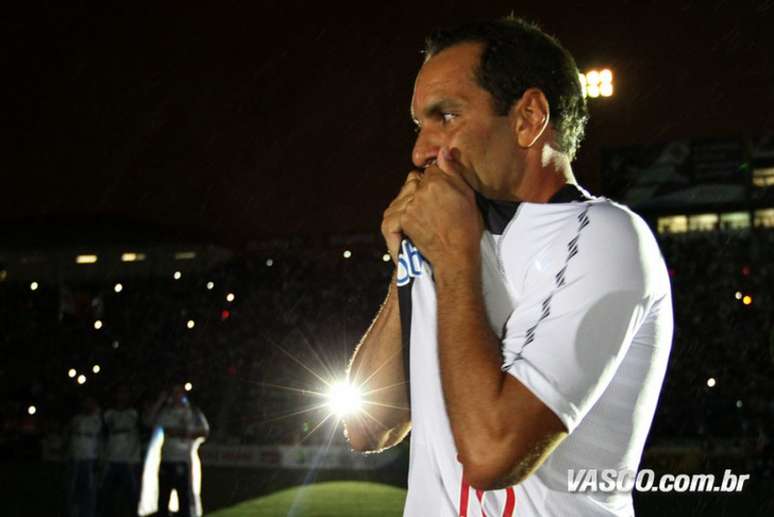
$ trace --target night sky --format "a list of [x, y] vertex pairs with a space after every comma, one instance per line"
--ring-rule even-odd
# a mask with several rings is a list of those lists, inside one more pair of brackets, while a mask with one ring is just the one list
[[581, 70], [609, 65], [616, 75], [616, 97], [592, 102], [587, 138], [575, 167], [577, 177], [598, 194], [601, 149], [697, 137], [732, 137], [758, 135], [774, 129], [774, 2], [600, 2], [592, 8], [560, 8], [537, 2], [360, 3], [358, 7], [273, 1], [242, 8], [164, 3], [151, 7], [135, 5], [64, 8], [42, 2], [3, 14], [3, 146], [0, 185], [0, 224], [21, 228], [31, 221], [124, 221], [183, 229], [201, 239], [238, 247], [252, 240], [285, 235], [377, 233], [382, 212], [408, 173], [413, 133], [408, 108], [424, 36], [435, 27], [515, 12], [556, 35], [574, 55]]

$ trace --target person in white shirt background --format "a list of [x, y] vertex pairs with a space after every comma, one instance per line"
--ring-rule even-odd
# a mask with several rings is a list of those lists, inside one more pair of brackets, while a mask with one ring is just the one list
[[[200, 516], [203, 512], [200, 498], [201, 472], [197, 448], [209, 436], [209, 425], [204, 415], [200, 409], [192, 405], [182, 385], [175, 385], [168, 391], [162, 391], [145, 418], [146, 425], [154, 429], [154, 436], [164, 435], [160, 453], [160, 462], [158, 467], [157, 510], [159, 516], [167, 516], [170, 503], [170, 496], [173, 490], [176, 491], [179, 509], [176, 515], [180, 517]], [[153, 457], [154, 438], [152, 438], [146, 460], [146, 473], [149, 458]], [[143, 474], [143, 499], [145, 495], [148, 476]], [[145, 506], [142, 500], [140, 506]]]
[[90, 396], [85, 396], [81, 401], [81, 406], [78, 413], [73, 417], [68, 426], [66, 434], [67, 445], [66, 488], [66, 516], [71, 517], [94, 517], [96, 513], [97, 493], [96, 472], [102, 429], [102, 420], [98, 403], [96, 399]]
[[131, 404], [131, 395], [126, 385], [119, 385], [115, 390], [115, 404], [104, 411], [103, 418], [106, 440], [103, 457], [104, 466], [99, 493], [99, 517], [109, 517], [115, 515], [136, 515], [139, 494], [141, 449], [138, 412]]

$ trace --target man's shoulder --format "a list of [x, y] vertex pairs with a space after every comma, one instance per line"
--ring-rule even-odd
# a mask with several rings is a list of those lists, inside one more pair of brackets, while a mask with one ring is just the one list
[[593, 199], [579, 204], [588, 206], [589, 213], [593, 213], [598, 218], [620, 224], [632, 226], [633, 225], [646, 224], [644, 220], [627, 206], [623, 204], [604, 197], [597, 197]]
[[653, 293], [662, 293], [669, 290], [669, 281], [665, 263], [656, 237], [649, 225], [642, 217], [624, 205], [607, 199], [603, 199], [589, 204], [586, 216], [586, 228], [578, 243], [577, 263], [584, 271], [600, 271], [599, 279], [608, 278], [612, 284], [620, 287], [624, 284]]
[[527, 242], [536, 248], [543, 249], [548, 245], [565, 246], [567, 241], [575, 238], [580, 239], [591, 233], [604, 235], [609, 239], [623, 238], [627, 236], [649, 231], [648, 227], [641, 217], [624, 205], [603, 197], [596, 197], [585, 200], [562, 203], [525, 203], [512, 228], [505, 236], [504, 243], [510, 243], [521, 251]]
[[658, 246], [654, 234], [647, 222], [639, 215], [623, 204], [604, 198], [598, 198], [592, 202], [589, 202], [586, 214], [588, 218], [589, 233], [601, 241], [600, 245], [605, 244], [610, 247], [627, 247], [632, 248], [639, 252], [648, 251], [658, 251]]
[[[559, 271], [564, 268], [591, 270], [608, 269], [611, 274], [621, 269], [634, 270], [646, 263], [662, 260], [658, 244], [648, 224], [627, 206], [603, 197], [595, 197], [588, 200], [557, 204], [531, 204], [525, 214], [528, 218], [513, 235], [509, 235], [502, 247], [506, 257], [515, 265], [522, 264], [528, 267], [535, 267], [540, 271]], [[521, 261], [515, 259], [522, 257]]]
[[524, 215], [530, 219], [525, 227], [528, 231], [542, 233], [544, 238], [591, 238], [595, 236], [603, 239], [610, 246], [622, 245], [643, 238], [653, 239], [652, 231], [644, 219], [625, 205], [604, 197], [594, 197], [587, 200], [556, 204], [530, 204], [529, 208]]

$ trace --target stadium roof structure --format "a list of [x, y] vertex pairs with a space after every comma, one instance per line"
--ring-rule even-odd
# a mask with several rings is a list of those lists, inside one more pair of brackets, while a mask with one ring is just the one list
[[203, 240], [200, 232], [133, 221], [118, 217], [103, 217], [97, 218], [77, 215], [52, 218], [36, 218], [2, 225], [4, 238], [0, 245], [0, 281], [9, 283], [35, 281], [61, 282], [106, 280], [142, 276], [164, 276], [178, 270], [184, 272], [207, 270], [231, 258], [234, 252], [226, 247]]
[[671, 192], [661, 195], [655, 195], [641, 201], [635, 199], [627, 200], [633, 210], [649, 212], [676, 210], [689, 210], [694, 207], [700, 207], [724, 205], [731, 205], [738, 206], [746, 201], [746, 188], [742, 185], [712, 184], [710, 185], [697, 185], [681, 190]]

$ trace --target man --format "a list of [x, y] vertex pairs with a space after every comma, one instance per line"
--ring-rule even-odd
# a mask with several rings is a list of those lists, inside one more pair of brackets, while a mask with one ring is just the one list
[[100, 493], [100, 514], [104, 517], [111, 515], [135, 515], [139, 496], [139, 476], [140, 446], [138, 412], [130, 404], [130, 394], [127, 386], [121, 385], [116, 390], [115, 405], [104, 412], [103, 419], [107, 437], [105, 456], [106, 465]]
[[411, 109], [419, 132], [412, 157], [416, 167], [384, 214], [382, 232], [397, 269], [384, 304], [356, 350], [350, 368], [350, 381], [371, 394], [366, 413], [346, 419], [349, 440], [356, 450], [378, 450], [398, 444], [411, 429], [411, 454], [405, 516], [500, 515], [633, 515], [631, 491], [570, 493], [567, 471], [585, 469], [636, 470], [658, 398], [671, 345], [672, 313], [668, 276], [655, 239], [645, 223], [626, 208], [602, 198], [593, 198], [577, 185], [570, 165], [583, 135], [587, 112], [574, 60], [557, 42], [534, 26], [515, 18], [435, 32], [428, 40], [425, 61], [416, 79]]
[[[176, 515], [189, 517], [202, 515], [202, 508], [199, 498], [201, 478], [198, 456], [198, 446], [209, 436], [209, 425], [203, 413], [191, 404], [182, 385], [174, 385], [169, 393], [163, 391], [146, 416], [146, 424], [164, 434], [158, 470], [158, 482], [157, 515], [167, 517], [172, 489], [177, 493], [179, 510]], [[147, 491], [145, 475], [143, 481], [143, 492]], [[155, 455], [149, 451], [148, 458]], [[141, 500], [141, 509], [145, 506]]]
[[81, 401], [80, 411], [70, 421], [67, 431], [68, 453], [68, 461], [66, 473], [67, 486], [66, 495], [66, 516], [91, 517], [96, 515], [96, 464], [100, 446], [100, 438], [102, 427], [102, 422], [99, 405], [95, 398], [87, 395]]

